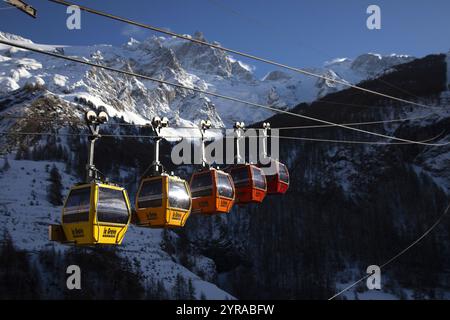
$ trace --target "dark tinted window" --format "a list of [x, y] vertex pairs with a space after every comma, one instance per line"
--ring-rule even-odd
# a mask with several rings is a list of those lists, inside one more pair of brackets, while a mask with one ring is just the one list
[[190, 194], [189, 193], [184, 182], [182, 181], [174, 181], [169, 179], [169, 207], [187, 210], [190, 208], [191, 202]]
[[194, 175], [191, 185], [191, 190], [192, 196], [193, 198], [200, 197], [211, 196], [212, 194], [212, 176], [210, 171], [203, 173]]
[[63, 223], [71, 223], [89, 221], [90, 200], [90, 196], [91, 188], [87, 187], [88, 188], [76, 189], [71, 191], [66, 202], [63, 213]]
[[162, 207], [162, 179], [153, 180], [144, 182], [141, 188], [140, 192], [138, 196], [138, 206], [139, 208]]
[[218, 194], [223, 197], [232, 198], [234, 197], [234, 193], [232, 183], [229, 175], [218, 172], [217, 175], [217, 184]]
[[257, 188], [262, 189], [266, 189], [266, 182], [265, 178], [262, 173], [262, 172], [259, 168], [253, 167], [252, 166], [252, 171], [254, 186]]
[[248, 167], [246, 166], [243, 167], [239, 168], [231, 171], [231, 174], [235, 187], [243, 187], [251, 185], [249, 183]]
[[289, 174], [286, 166], [285, 165], [280, 163], [279, 166], [279, 176], [281, 181], [287, 183], [289, 183]]
[[126, 224], [128, 220], [129, 214], [128, 207], [127, 207], [123, 192], [122, 190], [116, 190], [105, 188], [100, 187], [97, 208], [97, 217], [99, 222], [104, 222]]

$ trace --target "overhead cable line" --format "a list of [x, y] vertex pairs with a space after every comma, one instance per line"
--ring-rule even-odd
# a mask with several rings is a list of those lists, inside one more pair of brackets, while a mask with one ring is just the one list
[[[404, 122], [414, 120], [422, 119], [428, 117], [433, 114], [426, 114], [421, 116], [401, 118], [394, 119], [373, 121], [361, 122], [340, 123], [341, 125], [350, 126], [357, 126], [383, 124], [387, 123]], [[68, 124], [82, 124], [75, 121], [54, 117], [46, 117], [24, 116], [6, 115], [0, 115], [0, 119], [21, 119], [41, 121], [51, 121], [59, 123]], [[272, 129], [283, 130], [311, 129], [320, 128], [335, 127], [335, 125], [307, 125], [303, 126], [294, 126], [276, 127], [272, 127]], [[124, 123], [107, 123], [103, 126], [116, 126], [144, 128], [150, 128], [150, 123], [146, 124]], [[178, 126], [170, 128], [177, 129], [193, 129], [198, 130], [198, 127], [194, 126]], [[224, 130], [229, 129], [224, 127], [211, 127], [210, 130]]]
[[[437, 227], [441, 223], [443, 219], [448, 213], [450, 208], [450, 204], [449, 204], [439, 218], [435, 222], [435, 223], [428, 228], [422, 235], [405, 248], [381, 265], [379, 267], [381, 270], [399, 258], [409, 250], [419, 243], [421, 241]], [[328, 300], [332, 300], [341, 295], [363, 281], [370, 277], [373, 274], [368, 274], [353, 283], [343, 289], [328, 299]]]
[[277, 108], [247, 101], [237, 98], [217, 93], [196, 88], [190, 87], [184, 85], [150, 77], [132, 72], [90, 62], [72, 57], [67, 56], [53, 52], [45, 51], [18, 43], [0, 39], [0, 43], [11, 46], [31, 51], [58, 58], [107, 70], [156, 82], [170, 86], [180, 88], [231, 101], [271, 111], [277, 113], [284, 114], [333, 126], [357, 132], [384, 138], [421, 145], [432, 146], [447, 146], [450, 142], [442, 143], [425, 143], [396, 137], [360, 129], [343, 125], [329, 121], [284, 110], [277, 109]]
[[[0, 135], [8, 135], [15, 136], [13, 135], [24, 136], [28, 135], [55, 136], [74, 136], [89, 137], [93, 135], [86, 133], [69, 133], [47, 132], [12, 132], [0, 131]], [[159, 138], [151, 135], [139, 135], [121, 134], [117, 135], [113, 134], [100, 134], [101, 137], [116, 138], [143, 138], [157, 139]], [[165, 139], [179, 139], [184, 137], [178, 136], [163, 135]]]
[[223, 51], [272, 65], [292, 71], [324, 80], [329, 81], [343, 85], [347, 87], [352, 88], [376, 95], [386, 98], [409, 104], [429, 109], [430, 106], [400, 98], [390, 95], [382, 93], [349, 83], [350, 82], [330, 78], [307, 70], [289, 66], [275, 61], [260, 57], [240, 51], [224, 47], [217, 44], [213, 44], [202, 40], [193, 38], [189, 36], [183, 35], [158, 27], [134, 21], [130, 19], [121, 17], [97, 10], [66, 1], [62, 0], [48, 0], [48, 1], [67, 6], [78, 6], [82, 10], [94, 14], [133, 25], [178, 38]]
[[[325, 142], [332, 143], [376, 145], [407, 145], [412, 143], [402, 142], [393, 142], [371, 141], [348, 140], [325, 139], [302, 137], [274, 135], [269, 137], [290, 140], [296, 140], [308, 142]], [[69, 133], [47, 132], [13, 132], [1, 131], [0, 135], [7, 136], [27, 136], [31, 135], [42, 136], [74, 136], [89, 137], [91, 134], [77, 133]], [[153, 135], [142, 135], [138, 134], [134, 135], [130, 134], [101, 134], [102, 137], [111, 138], [124, 138], [145, 139], [143, 138], [159, 139]], [[181, 140], [186, 139], [188, 140], [199, 139], [199, 136], [189, 136], [167, 135], [162, 134], [160, 137], [167, 139], [174, 139]], [[431, 138], [420, 141], [423, 142], [427, 142], [435, 140], [443, 134], [443, 131], [440, 134]], [[222, 139], [235, 139], [235, 136], [223, 136]], [[259, 138], [259, 136], [243, 136], [246, 138]]]

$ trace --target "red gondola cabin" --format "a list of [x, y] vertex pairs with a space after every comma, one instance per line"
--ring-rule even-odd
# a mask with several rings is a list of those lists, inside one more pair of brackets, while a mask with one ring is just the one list
[[287, 167], [282, 163], [276, 160], [271, 160], [269, 164], [260, 166], [266, 178], [267, 184], [267, 194], [285, 194], [289, 187], [289, 173]]
[[261, 203], [264, 199], [266, 195], [267, 187], [266, 179], [261, 169], [254, 165], [250, 164], [244, 164], [238, 165], [232, 167], [227, 170], [230, 174], [233, 179], [236, 195], [236, 204]]

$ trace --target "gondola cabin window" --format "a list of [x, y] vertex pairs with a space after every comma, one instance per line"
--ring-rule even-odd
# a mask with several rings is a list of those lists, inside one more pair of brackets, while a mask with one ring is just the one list
[[144, 182], [141, 188], [138, 200], [138, 208], [147, 208], [162, 207], [162, 179], [155, 179], [157, 180], [152, 180]]
[[97, 217], [99, 222], [115, 223], [120, 224], [126, 224], [128, 220], [129, 214], [128, 209], [124, 195], [122, 190], [118, 190], [100, 187], [99, 192], [97, 210]]
[[201, 197], [211, 196], [213, 191], [212, 180], [212, 173], [211, 171], [207, 171], [207, 172], [195, 175], [191, 186], [192, 197], [194, 198]]
[[191, 198], [186, 185], [184, 181], [174, 181], [169, 178], [169, 208], [175, 208], [185, 210], [189, 210], [191, 205]]
[[259, 169], [255, 167], [252, 167], [252, 172], [255, 189], [256, 188], [264, 190], [266, 189], [266, 180], [264, 176], [262, 175], [262, 171]]
[[218, 192], [221, 197], [224, 197], [232, 199], [234, 198], [234, 192], [232, 182], [229, 175], [218, 172], [217, 175], [217, 184]]
[[284, 182], [285, 183], [289, 183], [289, 175], [287, 169], [285, 165], [280, 163], [279, 166], [279, 175], [280, 181]]
[[85, 222], [89, 221], [90, 204], [91, 194], [91, 187], [77, 189], [73, 189], [70, 193], [65, 204], [63, 211], [63, 223], [72, 223]]
[[233, 180], [234, 184], [236, 188], [249, 186], [249, 175], [248, 168], [247, 166], [243, 166], [243, 167], [232, 170], [231, 169], [231, 173]]

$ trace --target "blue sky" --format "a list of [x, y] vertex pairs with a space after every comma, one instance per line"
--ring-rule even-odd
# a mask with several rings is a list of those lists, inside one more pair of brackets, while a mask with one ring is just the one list
[[[338, 57], [353, 57], [364, 52], [373, 52], [385, 54], [402, 53], [420, 56], [437, 52], [447, 52], [450, 48], [450, 0], [276, 0], [129, 0], [125, 1], [85, 0], [74, 0], [74, 2], [142, 22], [166, 28], [179, 33], [191, 34], [198, 30], [203, 32], [208, 40], [218, 40], [222, 45], [279, 61], [296, 67], [320, 66], [325, 61]], [[35, 20], [16, 10], [3, 10], [7, 5], [0, 2], [0, 30], [18, 34], [41, 43], [83, 45], [101, 43], [120, 45], [131, 36], [140, 40], [151, 35], [150, 32], [86, 13], [82, 13], [82, 30], [71, 31], [66, 28], [67, 15], [64, 7], [44, 0], [25, 0], [38, 10], [39, 19]], [[366, 26], [367, 8], [371, 3], [381, 7], [382, 30], [368, 30]], [[273, 67], [245, 60], [256, 67], [257, 74], [261, 76]]]

